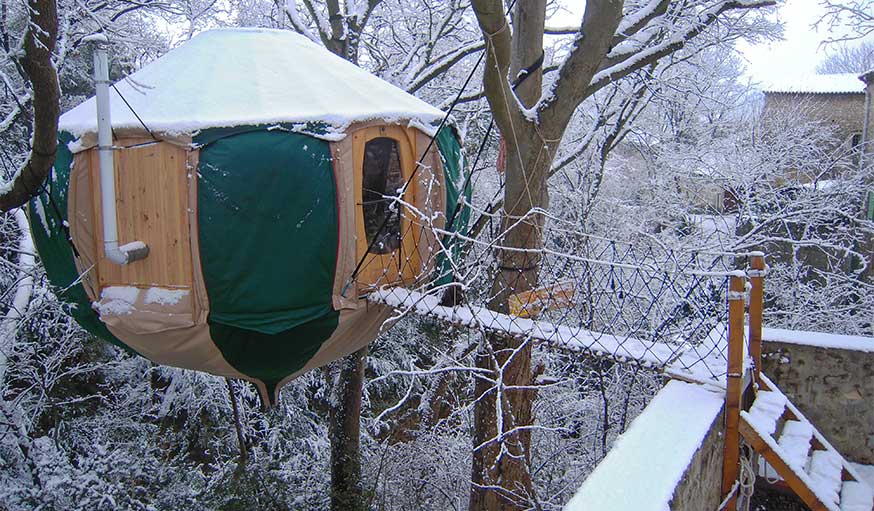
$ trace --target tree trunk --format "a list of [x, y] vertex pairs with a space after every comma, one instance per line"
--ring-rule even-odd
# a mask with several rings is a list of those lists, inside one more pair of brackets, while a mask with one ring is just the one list
[[[537, 508], [537, 501], [530, 474], [531, 432], [527, 427], [534, 423], [533, 404], [537, 393], [529, 388], [533, 385], [532, 362], [532, 344], [524, 339], [505, 336], [490, 336], [481, 345], [476, 358], [477, 367], [491, 371], [493, 380], [478, 377], [475, 385], [474, 428], [473, 442], [475, 449], [472, 468], [472, 487], [469, 508], [479, 510], [509, 510]], [[507, 138], [508, 157], [505, 216], [501, 226], [506, 234], [501, 243], [504, 247], [542, 249], [543, 215], [530, 213], [548, 206], [545, 174], [549, 169], [555, 151], [541, 141], [534, 130], [527, 130]], [[493, 284], [490, 309], [507, 313], [509, 295], [536, 288], [541, 256], [537, 253], [502, 250], [499, 255], [500, 267]], [[498, 431], [498, 398], [501, 398], [501, 417], [502, 431]], [[516, 386], [528, 387], [524, 389], [505, 390]]]
[[328, 372], [328, 382], [331, 394], [330, 405], [329, 433], [331, 448], [331, 511], [365, 511], [365, 503], [361, 473], [360, 444], [360, 419], [364, 374], [364, 361], [368, 348], [363, 348], [355, 353], [335, 362]]
[[[475, 385], [474, 428], [474, 452], [472, 468], [472, 485], [469, 508], [473, 510], [507, 510], [539, 508], [530, 472], [531, 432], [527, 427], [534, 423], [533, 404], [537, 393], [530, 389], [533, 383], [531, 342], [507, 336], [490, 336], [481, 345], [476, 358], [477, 367], [492, 371], [492, 380], [478, 377]], [[501, 246], [536, 250], [542, 248], [543, 215], [531, 212], [547, 209], [548, 201], [546, 178], [558, 143], [546, 144], [534, 123], [508, 112], [498, 118], [506, 148], [506, 180]], [[510, 79], [516, 81], [515, 94], [524, 107], [531, 108], [541, 96], [543, 43], [543, 29], [545, 22], [545, 0], [530, 0], [517, 3], [513, 13], [513, 35], [509, 42], [509, 56], [501, 53], [502, 44], [495, 36], [487, 50], [494, 52], [487, 65], [502, 61], [508, 66]], [[503, 250], [499, 254], [499, 269], [492, 286], [490, 309], [506, 313], [510, 295], [536, 288], [539, 271], [540, 254]], [[485, 84], [495, 98], [495, 85], [504, 89], [496, 94], [514, 102], [505, 80]], [[488, 33], [505, 32], [503, 28], [483, 27]], [[526, 389], [505, 390], [518, 385]]]
[[25, 36], [24, 47], [24, 56], [20, 62], [33, 88], [33, 129], [31, 154], [24, 166], [13, 178], [10, 188], [0, 195], [0, 211], [4, 212], [23, 205], [32, 197], [37, 195], [54, 162], [57, 146], [57, 126], [60, 109], [59, 105], [60, 89], [57, 74], [52, 62], [52, 53], [57, 39], [58, 27], [57, 6], [55, 0], [29, 0], [28, 5], [30, 14], [28, 31]]

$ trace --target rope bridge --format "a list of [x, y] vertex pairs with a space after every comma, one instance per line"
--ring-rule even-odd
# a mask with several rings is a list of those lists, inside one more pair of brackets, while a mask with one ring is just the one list
[[[652, 237], [643, 236], [632, 245], [583, 233], [573, 223], [538, 212], [546, 218], [538, 232], [542, 249], [523, 249], [507, 246], [506, 241], [514, 226], [490, 228], [476, 237], [448, 231], [397, 198], [385, 197], [395, 202], [391, 209], [403, 217], [397, 237], [413, 241], [414, 251], [402, 249], [410, 243], [397, 243], [401, 250], [364, 263], [385, 265], [383, 277], [369, 287], [368, 300], [394, 307], [396, 320], [412, 313], [491, 334], [528, 338], [553, 348], [655, 369], [675, 377], [724, 384], [727, 368], [729, 278], [747, 276], [736, 268], [746, 267], [748, 254], [677, 251], [663, 247]], [[508, 270], [514, 278], [495, 285], [495, 278], [502, 270], [501, 263], [514, 253], [533, 263], [530, 267]], [[424, 251], [418, 245], [428, 239], [434, 245]], [[501, 226], [500, 218], [490, 222]]]

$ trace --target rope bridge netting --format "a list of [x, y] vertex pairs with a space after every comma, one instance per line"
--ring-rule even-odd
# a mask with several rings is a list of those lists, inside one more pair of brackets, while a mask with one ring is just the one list
[[[369, 301], [394, 307], [395, 320], [414, 313], [490, 334], [523, 338], [561, 350], [641, 366], [695, 381], [724, 382], [726, 367], [729, 278], [745, 267], [748, 254], [712, 253], [673, 250], [646, 236], [630, 244], [586, 234], [574, 223], [538, 210], [514, 221], [465, 205], [481, 215], [486, 227], [477, 233], [447, 229], [445, 219], [430, 218], [397, 196], [382, 195], [373, 200], [384, 201], [386, 215], [396, 215], [399, 221], [382, 223], [395, 226], [377, 235], [396, 239], [369, 245], [399, 247], [396, 251], [362, 259], [361, 272], [376, 269], [376, 280], [358, 288], [366, 290]], [[538, 238], [537, 243], [518, 243], [518, 229], [526, 228], [529, 236]]]

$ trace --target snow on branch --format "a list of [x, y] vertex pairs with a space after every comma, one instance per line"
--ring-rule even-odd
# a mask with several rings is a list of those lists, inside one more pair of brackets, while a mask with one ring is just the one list
[[445, 74], [448, 70], [462, 59], [467, 56], [482, 50], [486, 44], [481, 40], [476, 40], [462, 45], [447, 54], [437, 58], [434, 62], [424, 63], [413, 73], [414, 79], [410, 82], [406, 88], [407, 92], [414, 93], [435, 79]]
[[[774, 0], [726, 0], [715, 4], [705, 9], [693, 16], [691, 21], [684, 29], [671, 33], [666, 37], [653, 46], [636, 48], [633, 44], [618, 51], [611, 52], [602, 64], [599, 71], [593, 76], [588, 88], [590, 94], [598, 90], [610, 82], [621, 78], [683, 48], [690, 41], [701, 33], [718, 19], [724, 13], [731, 10], [756, 8], [774, 5]], [[655, 21], [657, 25], [653, 28], [663, 33], [668, 29], [669, 23], [665, 19], [663, 22]], [[647, 38], [651, 41], [656, 39], [655, 34]]]
[[19, 322], [29, 305], [33, 289], [33, 279], [32, 274], [35, 264], [34, 248], [26, 215], [22, 209], [18, 209], [13, 212], [20, 235], [18, 249], [19, 254], [18, 263], [18, 274], [14, 288], [14, 294], [10, 306], [0, 321], [0, 386], [4, 383], [8, 357], [13, 344], [18, 337], [17, 332]]
[[320, 38], [315, 35], [301, 18], [299, 12], [299, 7], [296, 0], [286, 0], [282, 8], [288, 17], [289, 20], [295, 30], [309, 39], [318, 44], [322, 43], [321, 42]]

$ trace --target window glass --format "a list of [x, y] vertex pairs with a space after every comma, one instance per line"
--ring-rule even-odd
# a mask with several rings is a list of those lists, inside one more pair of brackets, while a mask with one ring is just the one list
[[401, 235], [400, 214], [397, 203], [391, 198], [397, 196], [403, 185], [398, 142], [392, 138], [380, 137], [368, 141], [365, 146], [362, 176], [363, 194], [362, 192], [364, 226], [368, 246], [371, 246], [370, 253], [381, 254], [391, 253], [399, 248]]

